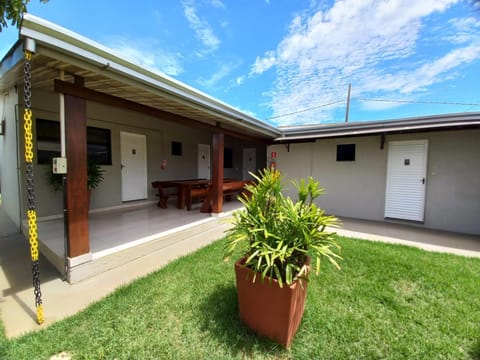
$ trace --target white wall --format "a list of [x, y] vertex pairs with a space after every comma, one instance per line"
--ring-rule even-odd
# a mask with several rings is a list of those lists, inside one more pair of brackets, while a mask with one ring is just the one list
[[[3, 98], [0, 102], [0, 113], [6, 121], [6, 131], [4, 135], [0, 135], [0, 177], [2, 200], [2, 208], [16, 225], [20, 227], [21, 217], [20, 210], [19, 187], [18, 185], [19, 181], [18, 160], [17, 125], [17, 120], [23, 124], [23, 113], [18, 116], [16, 105], [18, 102], [18, 95], [13, 87], [7, 93], [3, 94]], [[23, 161], [23, 158], [19, 160]]]
[[[469, 130], [393, 135], [387, 136], [384, 149], [380, 148], [380, 136], [368, 136], [317, 140], [315, 143], [291, 144], [289, 153], [284, 145], [270, 146], [267, 152], [277, 151], [277, 165], [287, 180], [311, 176], [320, 181], [326, 192], [319, 200], [320, 206], [330, 213], [340, 216], [374, 220], [384, 220], [386, 172], [388, 141], [401, 140], [428, 139], [429, 147], [426, 191], [425, 220], [423, 226], [430, 228], [473, 234], [480, 234], [480, 140], [480, 129]], [[356, 143], [356, 158], [354, 162], [336, 162], [336, 145]]]
[[[326, 192], [318, 200], [319, 205], [327, 211], [338, 216], [347, 216], [368, 219], [377, 219], [383, 216], [383, 211], [385, 179], [386, 150], [381, 150], [379, 137], [365, 137], [361, 138], [327, 139], [310, 143], [291, 144], [289, 153], [285, 146], [281, 145], [271, 146], [272, 150], [277, 152], [277, 166], [285, 176], [287, 185], [291, 179], [297, 180], [311, 176], [318, 180]], [[352, 162], [336, 162], [336, 144], [349, 144], [356, 143], [356, 160]], [[293, 190], [290, 186], [289, 195], [294, 196]]]
[[[121, 189], [120, 132], [128, 132], [145, 135], [147, 139], [147, 172], [148, 200], [156, 200], [156, 190], [151, 187], [151, 181], [161, 180], [197, 178], [197, 144], [212, 144], [212, 135], [210, 131], [197, 128], [191, 128], [135, 112], [120, 109], [92, 102], [87, 102], [87, 125], [111, 129], [112, 165], [101, 167], [105, 170], [104, 180], [92, 193], [90, 209], [111, 207], [122, 204]], [[47, 182], [46, 174], [49, 170], [50, 165], [39, 165], [35, 163], [35, 169], [37, 189], [37, 211], [40, 216], [58, 215], [62, 213], [62, 193], [53, 191]], [[265, 146], [225, 137], [225, 147], [233, 147], [234, 159], [234, 168], [225, 170], [225, 177], [241, 178], [242, 156], [241, 146], [257, 147], [257, 162], [262, 168], [265, 163]], [[35, 91], [32, 97], [34, 112], [34, 118], [41, 118], [49, 120], [58, 120], [58, 94], [46, 92]], [[171, 156], [171, 141], [178, 141], [182, 143], [182, 156]], [[165, 169], [161, 169], [161, 161], [166, 159], [167, 165]]]
[[[411, 139], [420, 139], [425, 138], [429, 140], [427, 178], [426, 191], [425, 226], [433, 228], [480, 235], [480, 130], [470, 130], [417, 134]], [[409, 139], [406, 135], [395, 137], [395, 140], [404, 140]]]

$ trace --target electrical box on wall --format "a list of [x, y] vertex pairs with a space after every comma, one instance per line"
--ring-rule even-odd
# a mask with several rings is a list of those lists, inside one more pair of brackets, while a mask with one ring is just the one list
[[67, 172], [67, 159], [64, 157], [57, 157], [52, 159], [52, 172], [55, 174], [66, 174]]

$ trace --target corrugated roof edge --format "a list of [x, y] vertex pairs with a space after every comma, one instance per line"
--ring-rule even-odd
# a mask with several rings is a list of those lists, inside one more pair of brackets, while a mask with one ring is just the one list
[[294, 140], [303, 140], [330, 137], [364, 135], [387, 132], [396, 132], [422, 130], [432, 130], [449, 127], [467, 127], [471, 126], [475, 127], [480, 126], [480, 112], [470, 112], [464, 113], [445, 114], [389, 120], [341, 123], [329, 124], [323, 124], [281, 128], [283, 134], [274, 140], [276, 142], [284, 142]]
[[281, 133], [279, 129], [262, 121], [244, 113], [237, 109], [194, 88], [157, 71], [140, 66], [117, 54], [113, 50], [85, 37], [51, 22], [28, 13], [24, 15], [20, 31], [20, 35], [42, 42], [61, 51], [66, 51], [65, 47], [59, 46], [60, 43], [69, 44], [71, 49], [81, 50], [76, 53], [68, 52], [91, 62], [96, 63], [103, 67], [108, 66], [108, 68], [122, 73], [126, 76], [135, 78], [140, 81], [174, 95], [184, 100], [203, 106], [210, 111], [215, 111], [223, 116], [227, 116], [233, 123], [242, 126], [242, 122], [258, 128], [260, 132], [268, 134], [272, 137], [277, 136]]

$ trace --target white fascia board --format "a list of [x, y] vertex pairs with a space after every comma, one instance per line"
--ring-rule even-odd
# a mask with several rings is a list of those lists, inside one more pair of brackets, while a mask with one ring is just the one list
[[417, 126], [433, 124], [440, 126], [455, 123], [459, 121], [466, 121], [475, 123], [476, 121], [480, 121], [480, 113], [477, 112], [473, 113], [445, 114], [411, 118], [390, 120], [364, 121], [344, 123], [310, 125], [280, 128], [285, 136], [286, 133], [291, 135], [300, 134], [320, 133], [337, 130], [340, 131], [345, 131], [357, 129], [374, 129], [378, 128], [387, 129], [393, 128], [397, 126]]
[[480, 124], [480, 112], [470, 112], [472, 113], [443, 114], [412, 118], [393, 120], [343, 123], [316, 125], [312, 125], [283, 128], [281, 139], [291, 138], [296, 138], [294, 139], [333, 136], [331, 135], [340, 136], [339, 134], [348, 134], [350, 135], [391, 131], [399, 131], [411, 129], [433, 128], [463, 126], [475, 126]]
[[173, 95], [177, 98], [186, 101], [187, 104], [191, 103], [200, 105], [206, 110], [214, 111], [218, 115], [222, 115], [225, 120], [236, 125], [245, 126], [256, 131], [272, 136], [277, 136], [281, 133], [278, 129], [248, 115], [218, 100], [172, 78], [164, 74], [148, 70], [112, 53], [111, 49], [57, 25], [29, 14], [25, 14], [20, 32], [22, 36], [31, 38], [41, 43], [45, 46], [54, 48], [61, 52], [65, 52], [73, 56], [94, 64], [105, 71], [110, 71], [120, 74], [125, 77], [148, 85]]
[[288, 133], [281, 137], [275, 139], [274, 142], [282, 142], [294, 140], [314, 139], [331, 137], [354, 136], [367, 135], [388, 132], [399, 132], [417, 130], [434, 130], [440, 128], [447, 127], [476, 126], [480, 126], [480, 120], [478, 121], [462, 121], [438, 123], [434, 124], [412, 125], [385, 127], [373, 129], [359, 129], [343, 130], [339, 129], [336, 131], [328, 131], [313, 133], [293, 135], [288, 137]]

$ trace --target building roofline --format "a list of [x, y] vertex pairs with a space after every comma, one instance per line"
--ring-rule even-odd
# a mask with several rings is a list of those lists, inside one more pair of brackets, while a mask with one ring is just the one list
[[355, 136], [383, 133], [406, 132], [432, 130], [443, 128], [475, 127], [480, 126], [480, 112], [472, 112], [468, 113], [463, 113], [445, 114], [389, 120], [341, 123], [287, 127], [280, 128], [282, 135], [273, 140], [276, 142], [283, 142], [303, 140], [311, 140], [330, 137]]
[[[445, 114], [416, 117], [391, 120], [363, 121], [345, 123], [325, 124], [285, 127], [276, 127], [251, 116], [190, 86], [157, 71], [152, 70], [136, 64], [98, 43], [85, 37], [60, 26], [30, 14], [25, 14], [19, 32], [21, 38], [31, 38], [41, 45], [38, 51], [43, 51], [47, 54], [58, 54], [79, 62], [95, 67], [104, 72], [111, 72], [112, 76], [121, 77], [126, 81], [151, 88], [158, 92], [169, 94], [188, 105], [194, 106], [204, 111], [216, 114], [227, 123], [252, 130], [270, 138], [275, 142], [304, 141], [330, 137], [355, 136], [384, 133], [424, 131], [449, 128], [480, 127], [480, 112]], [[23, 45], [20, 38], [6, 54], [0, 63], [0, 72], [2, 76], [18, 64], [23, 49]]]
[[217, 113], [228, 121], [238, 126], [244, 126], [273, 138], [280, 135], [280, 129], [263, 122], [227, 104], [164, 74], [138, 65], [115, 53], [110, 49], [81, 35], [48, 21], [27, 13], [24, 17], [20, 29], [20, 36], [30, 38], [46, 47], [53, 48], [57, 51], [65, 53], [95, 65], [104, 71], [110, 71], [155, 88], [172, 95], [187, 103], [191, 103]]

